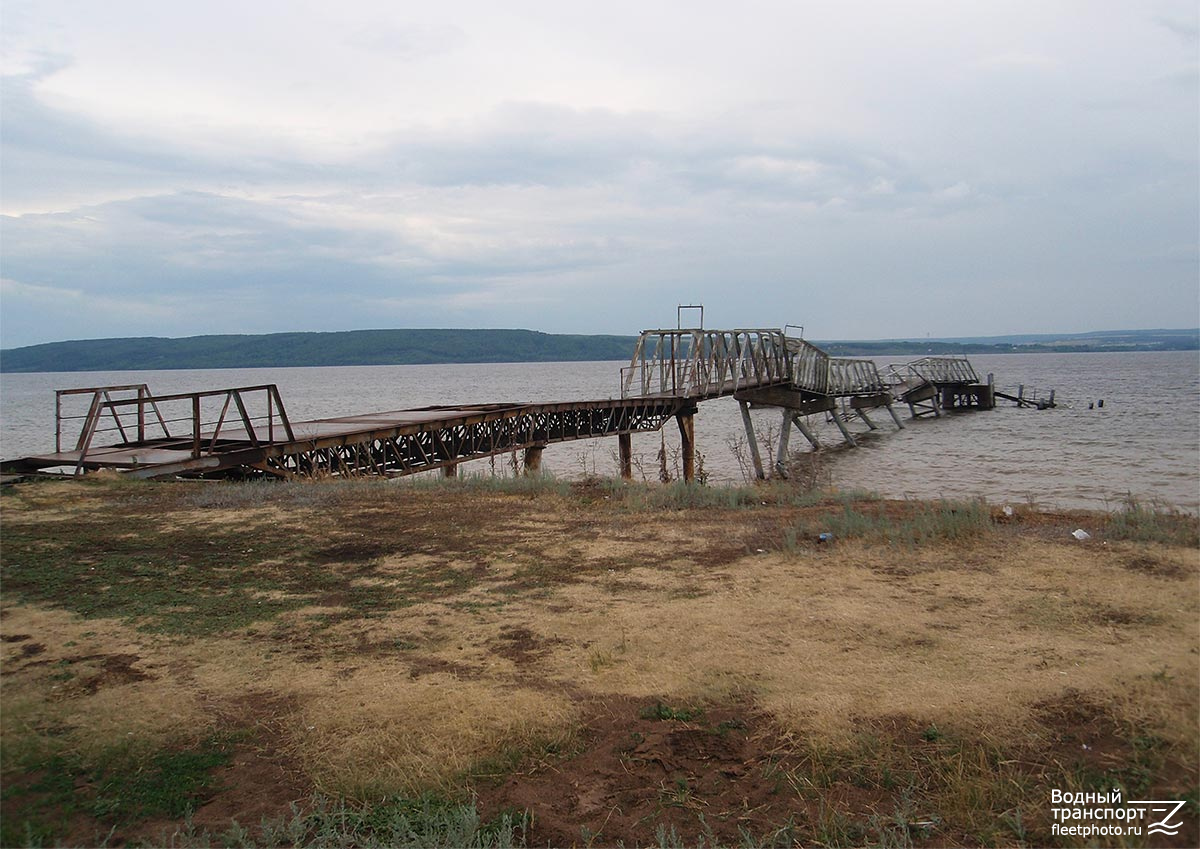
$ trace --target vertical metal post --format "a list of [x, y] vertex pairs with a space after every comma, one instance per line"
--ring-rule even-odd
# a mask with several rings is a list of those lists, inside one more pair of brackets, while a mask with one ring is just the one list
[[201, 436], [200, 431], [201, 427], [200, 416], [201, 400], [199, 394], [192, 395], [192, 414], [193, 442], [192, 457], [198, 459], [201, 455]]
[[137, 438], [139, 443], [145, 442], [145, 398], [147, 387], [143, 385], [138, 387], [137, 394], [138, 403], [137, 408]]
[[61, 399], [62, 395], [61, 391], [56, 391], [56, 446], [55, 450], [57, 454], [62, 452], [61, 441]]

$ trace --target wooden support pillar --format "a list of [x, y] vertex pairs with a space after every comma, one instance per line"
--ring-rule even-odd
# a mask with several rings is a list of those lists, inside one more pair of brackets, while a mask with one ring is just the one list
[[458, 463], [453, 463], [442, 467], [443, 477], [448, 478], [456, 478], [458, 470]]
[[745, 401], [739, 401], [742, 417], [746, 432], [755, 475], [758, 480], [765, 480], [765, 474], [749, 410], [749, 404]]
[[618, 436], [619, 460], [621, 478], [625, 480], [632, 480], [632, 435], [629, 433], [620, 433]]
[[985, 405], [985, 409], [994, 409], [995, 405], [995, 390], [994, 373], [988, 373], [987, 377]]
[[874, 430], [878, 429], [877, 425], [870, 419], [865, 408], [857, 410], [858, 414], [867, 425], [870, 430]]
[[694, 480], [695, 470], [694, 408], [693, 410], [679, 413], [676, 417], [681, 439], [681, 453], [683, 480], [689, 484]]
[[891, 416], [898, 429], [904, 429], [905, 426], [891, 403], [885, 405], [887, 410]]
[[540, 474], [542, 454], [546, 445], [534, 445], [528, 447], [524, 450], [523, 467], [523, 475], [535, 475]]

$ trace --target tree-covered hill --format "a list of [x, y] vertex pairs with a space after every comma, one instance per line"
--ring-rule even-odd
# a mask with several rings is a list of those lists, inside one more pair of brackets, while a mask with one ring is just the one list
[[635, 338], [616, 336], [554, 335], [525, 330], [472, 330], [402, 329], [320, 333], [306, 332], [259, 335], [214, 335], [173, 339], [152, 337], [87, 340], [50, 343], [0, 351], [0, 370], [10, 372], [77, 371], [261, 367], [455, 363], [585, 361], [624, 360], [631, 356]]
[[[127, 370], [463, 363], [591, 361], [624, 361], [632, 355], [636, 339], [631, 336], [599, 335], [557, 335], [525, 330], [397, 329], [332, 332], [302, 332], [261, 335], [212, 335], [181, 338], [146, 337], [55, 342], [0, 351], [0, 372], [122, 371]], [[1088, 334], [1036, 335], [966, 339], [900, 339], [873, 341], [817, 341], [818, 345], [834, 356], [899, 356], [908, 358], [936, 354], [1076, 352], [1154, 350], [1195, 350], [1200, 348], [1200, 330], [1107, 331]]]

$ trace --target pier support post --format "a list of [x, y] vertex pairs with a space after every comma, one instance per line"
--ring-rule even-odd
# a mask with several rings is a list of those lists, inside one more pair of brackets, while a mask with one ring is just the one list
[[898, 429], [904, 429], [905, 426], [891, 403], [885, 405], [887, 410], [891, 416]]
[[523, 474], [528, 476], [540, 474], [542, 454], [546, 445], [535, 445], [527, 447], [524, 451], [523, 464]]
[[785, 408], [783, 412], [782, 422], [776, 458], [775, 471], [778, 477], [783, 479], [787, 479], [786, 461], [787, 461], [791, 427], [794, 416], [792, 411]]
[[879, 427], [868, 417], [866, 409], [858, 409], [857, 413], [867, 425], [870, 430], [875, 430]]
[[456, 478], [458, 473], [458, 463], [453, 463], [442, 467], [443, 478]]
[[739, 401], [743, 421], [747, 436], [747, 440], [751, 456], [755, 476], [757, 480], [765, 480], [765, 474], [749, 410], [749, 404], [745, 401]]
[[849, 430], [846, 424], [836, 409], [831, 412], [831, 417], [843, 435], [847, 443], [854, 448], [858, 446], [852, 434]]
[[815, 450], [821, 449], [821, 446], [815, 434], [807, 425], [802, 415], [791, 413], [791, 420], [809, 442]]
[[618, 436], [618, 448], [620, 472], [621, 478], [625, 480], [632, 480], [632, 434], [628, 433], [620, 433]]
[[676, 416], [681, 438], [681, 453], [683, 480], [687, 483], [693, 482], [695, 474], [695, 451], [694, 418], [695, 407], [680, 413]]

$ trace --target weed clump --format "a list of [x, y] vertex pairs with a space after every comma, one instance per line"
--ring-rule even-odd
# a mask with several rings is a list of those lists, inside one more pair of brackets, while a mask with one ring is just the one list
[[1145, 504], [1130, 495], [1125, 501], [1121, 509], [1110, 514], [1106, 524], [1106, 534], [1109, 539], [1142, 542], [1154, 542], [1163, 544], [1195, 547], [1200, 544], [1200, 519], [1171, 508]]
[[909, 546], [918, 546], [936, 542], [968, 540], [990, 532], [992, 521], [988, 507], [983, 500], [945, 501], [913, 503], [900, 512], [886, 510], [886, 505], [867, 511], [850, 502], [844, 503], [842, 512], [822, 516], [819, 520], [807, 519], [785, 533], [785, 548], [795, 547], [802, 539], [818, 539], [823, 534], [831, 534], [834, 540], [856, 538], [872, 542]]
[[703, 712], [701, 708], [674, 708], [659, 701], [655, 705], [646, 707], [640, 711], [640, 717], [644, 719], [663, 721], [674, 721], [689, 722], [697, 719], [702, 716]]

